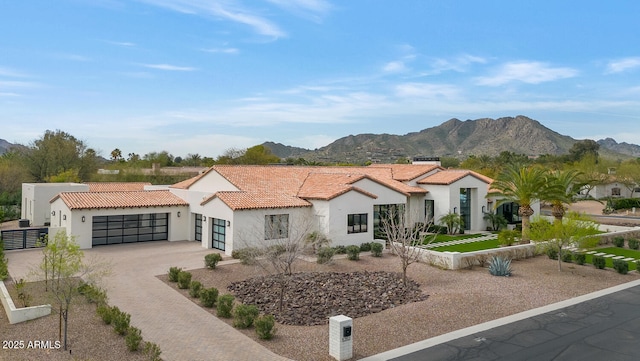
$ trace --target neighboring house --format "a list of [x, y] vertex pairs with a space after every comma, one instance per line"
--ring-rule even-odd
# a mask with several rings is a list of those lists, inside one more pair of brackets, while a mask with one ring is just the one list
[[[640, 197], [640, 187], [636, 186], [631, 188], [630, 190], [629, 186], [619, 182], [613, 182], [608, 183], [596, 185], [589, 192], [589, 196], [590, 196], [596, 199], [600, 199], [612, 197], [617, 198], [636, 198]], [[586, 196], [586, 189], [583, 189], [580, 193], [581, 195]]]
[[[357, 245], [375, 240], [381, 217], [389, 209], [403, 209], [410, 222], [438, 221], [445, 213], [454, 212], [463, 215], [466, 231], [479, 231], [487, 229], [482, 215], [493, 204], [485, 198], [492, 179], [468, 170], [447, 170], [436, 164], [376, 164], [366, 167], [239, 166], [213, 166], [205, 172], [185, 181], [169, 186], [154, 186], [138, 183], [127, 189], [124, 183], [102, 183], [101, 190], [97, 184], [64, 184], [54, 195], [50, 189], [46, 196], [50, 203], [46, 208], [52, 227], [63, 227], [84, 248], [100, 245], [159, 240], [187, 240], [201, 242], [203, 247], [217, 249], [229, 254], [234, 250], [292, 236], [296, 231], [318, 231], [327, 236], [334, 245]], [[55, 184], [32, 184], [34, 196], [40, 194], [38, 188], [56, 188]], [[23, 215], [37, 225], [42, 219], [28, 218], [32, 214], [24, 209], [31, 203], [23, 201]], [[42, 201], [33, 196], [33, 203]]]

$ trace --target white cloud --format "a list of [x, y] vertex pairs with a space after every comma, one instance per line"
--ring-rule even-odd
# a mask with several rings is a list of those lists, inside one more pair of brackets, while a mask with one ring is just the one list
[[215, 2], [204, 0], [138, 0], [152, 5], [166, 8], [183, 13], [201, 16], [211, 16], [247, 25], [259, 34], [275, 38], [286, 37], [287, 34], [275, 24], [251, 9], [241, 6], [238, 1], [229, 0], [215, 1]]
[[27, 75], [23, 73], [10, 68], [0, 67], [0, 76], [9, 77], [27, 77]]
[[515, 62], [507, 63], [497, 70], [494, 75], [476, 78], [477, 85], [494, 86], [498, 86], [517, 81], [532, 84], [537, 84], [576, 76], [579, 72], [575, 69], [564, 67], [550, 67], [548, 64], [540, 62], [531, 62], [524, 61], [520, 62]]
[[149, 68], [161, 70], [172, 71], [194, 71], [198, 68], [172, 65], [168, 64], [142, 64], [142, 66]]
[[383, 71], [385, 72], [392, 73], [403, 72], [409, 70], [403, 61], [391, 61], [393, 62], [389, 62], [383, 66]]
[[207, 49], [201, 49], [201, 51], [212, 53], [235, 54], [239, 53], [239, 49], [235, 48], [209, 48]]
[[606, 73], [610, 74], [611, 73], [618, 73], [633, 69], [640, 67], [640, 57], [630, 57], [626, 58], [617, 60], [609, 62], [606, 69]]
[[82, 55], [66, 53], [61, 53], [53, 55], [56, 57], [56, 58], [80, 62], [86, 62], [91, 60], [91, 58]]
[[459, 89], [452, 85], [448, 85], [421, 83], [414, 83], [405, 83], [397, 85], [395, 89], [396, 96], [404, 98], [432, 98], [436, 97], [453, 98], [459, 96]]
[[432, 70], [428, 71], [424, 75], [434, 74], [438, 74], [447, 71], [465, 72], [468, 70], [469, 66], [475, 63], [479, 63], [483, 64], [487, 62], [485, 58], [480, 57], [467, 54], [462, 55], [458, 56], [451, 59], [439, 58], [434, 59], [431, 63]]
[[40, 84], [35, 82], [19, 81], [4, 81], [0, 80], [0, 88], [36, 88], [41, 86]]
[[136, 44], [131, 42], [112, 41], [111, 41], [107, 41], [107, 43], [114, 45], [125, 47], [132, 47], [136, 46]]
[[299, 16], [310, 19], [317, 22], [321, 21], [323, 17], [329, 13], [333, 7], [333, 5], [327, 1], [323, 0], [266, 0], [269, 2]]

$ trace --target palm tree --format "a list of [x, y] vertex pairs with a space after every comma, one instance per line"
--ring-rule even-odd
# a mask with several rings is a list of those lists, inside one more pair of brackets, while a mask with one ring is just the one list
[[448, 213], [440, 217], [439, 221], [447, 227], [448, 234], [452, 235], [457, 233], [459, 229], [463, 226], [463, 220], [460, 215], [456, 213], [448, 212]]
[[530, 217], [535, 213], [530, 205], [541, 200], [550, 198], [549, 194], [553, 194], [558, 191], [559, 187], [555, 184], [547, 185], [547, 180], [543, 169], [536, 167], [523, 167], [515, 165], [511, 165], [506, 167], [493, 183], [487, 197], [496, 198], [496, 207], [506, 203], [514, 202], [519, 205], [518, 214], [522, 220], [522, 232], [521, 243], [530, 243], [529, 231], [530, 227]]
[[554, 171], [548, 174], [547, 173], [546, 187], [555, 187], [552, 191], [547, 194], [545, 200], [551, 203], [552, 209], [552, 214], [557, 222], [562, 222], [566, 210], [564, 205], [574, 203], [577, 190], [582, 186], [575, 181], [582, 174], [576, 170], [570, 170], [566, 171]]

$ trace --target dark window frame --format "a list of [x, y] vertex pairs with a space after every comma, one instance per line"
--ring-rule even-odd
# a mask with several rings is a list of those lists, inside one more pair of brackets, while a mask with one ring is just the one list
[[368, 231], [368, 213], [361, 213], [357, 214], [347, 214], [347, 234], [364, 233]]

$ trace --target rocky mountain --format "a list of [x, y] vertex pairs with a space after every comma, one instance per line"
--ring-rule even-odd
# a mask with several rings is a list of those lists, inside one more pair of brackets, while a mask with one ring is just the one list
[[[274, 148], [265, 143], [277, 155], [284, 158], [292, 156], [323, 162], [343, 162], [362, 163], [368, 161], [384, 163], [393, 162], [400, 158], [410, 158], [416, 156], [456, 157], [465, 158], [470, 155], [486, 155], [495, 156], [505, 151], [534, 156], [544, 154], [565, 155], [577, 140], [568, 136], [560, 134], [544, 126], [537, 121], [521, 115], [514, 117], [507, 117], [496, 119], [485, 118], [473, 120], [450, 119], [440, 125], [404, 135], [378, 134], [362, 134], [343, 137], [324, 147], [311, 151], [302, 152], [300, 148], [287, 147], [280, 144]], [[609, 142], [601, 143], [600, 153], [605, 157], [624, 158], [635, 155], [630, 153], [633, 146], [625, 143], [620, 144]], [[636, 146], [638, 151], [640, 154], [640, 146]]]
[[640, 146], [635, 144], [630, 144], [625, 142], [617, 143], [614, 139], [610, 138], [606, 138], [597, 141], [601, 148], [605, 148], [622, 154], [629, 155], [635, 157], [640, 157]]
[[18, 145], [10, 143], [7, 141], [3, 139], [0, 139], [0, 155], [4, 154], [5, 152], [14, 147], [18, 146]]

